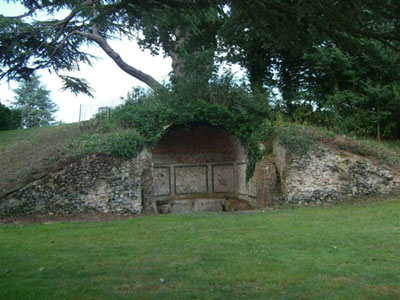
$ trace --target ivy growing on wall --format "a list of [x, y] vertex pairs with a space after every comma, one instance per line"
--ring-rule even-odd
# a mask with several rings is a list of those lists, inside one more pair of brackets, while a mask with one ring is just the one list
[[124, 129], [133, 128], [143, 139], [145, 145], [150, 149], [154, 147], [170, 125], [189, 125], [196, 122], [202, 122], [225, 130], [228, 134], [236, 136], [247, 150], [249, 163], [248, 170], [248, 178], [253, 173], [256, 162], [260, 159], [262, 154], [258, 144], [267, 139], [269, 131], [263, 125], [264, 120], [270, 118], [271, 113], [268, 107], [268, 99], [266, 95], [252, 95], [244, 85], [233, 83], [230, 77], [224, 77], [213, 81], [207, 88], [197, 89], [187, 83], [182, 83], [176, 86], [173, 91], [159, 91], [146, 93], [140, 90], [135, 91], [125, 105], [119, 107], [113, 111], [111, 120]]
[[231, 77], [225, 76], [213, 80], [208, 87], [200, 89], [193, 86], [193, 82], [182, 83], [175, 85], [173, 89], [147, 92], [141, 89], [135, 89], [124, 105], [118, 107], [112, 111], [111, 119], [107, 121], [100, 121], [100, 127], [104, 134], [100, 135], [82, 137], [80, 142], [82, 154], [101, 152], [125, 159], [133, 158], [145, 147], [152, 149], [171, 125], [186, 126], [199, 122], [223, 129], [229, 134], [237, 137], [245, 148], [247, 152], [248, 161], [247, 178], [252, 176], [256, 164], [266, 152], [271, 151], [271, 147], [261, 150], [259, 144], [277, 138], [292, 152], [305, 152], [309, 146], [310, 139], [303, 140], [304, 134], [287, 124], [283, 124], [268, 105], [268, 94], [252, 94], [245, 85], [234, 82]]

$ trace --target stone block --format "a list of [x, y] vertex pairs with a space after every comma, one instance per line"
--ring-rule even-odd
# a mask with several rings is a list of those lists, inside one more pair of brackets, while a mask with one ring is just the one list
[[175, 190], [176, 194], [188, 194], [203, 193], [207, 192], [207, 166], [184, 166], [180, 167], [175, 167]]
[[244, 162], [243, 164], [239, 164], [237, 165], [237, 169], [238, 185], [237, 190], [239, 194], [247, 195], [246, 176], [246, 165]]
[[228, 211], [232, 211], [251, 210], [252, 208], [252, 206], [250, 205], [248, 201], [244, 200], [234, 199], [226, 199], [224, 202], [224, 210]]
[[231, 165], [215, 165], [212, 167], [213, 181], [213, 191], [216, 193], [234, 193], [234, 168], [233, 164], [229, 164]]
[[223, 200], [219, 199], [196, 199], [194, 200], [193, 201], [193, 211], [196, 212], [203, 212], [207, 211], [212, 212], [216, 212], [223, 211]]
[[193, 200], [189, 199], [190, 200], [177, 200], [171, 201], [170, 205], [169, 212], [174, 213], [188, 212], [192, 211], [193, 207]]
[[171, 183], [170, 168], [168, 167], [154, 167], [153, 179], [154, 181], [154, 196], [159, 196], [170, 195], [171, 191], [170, 192]]

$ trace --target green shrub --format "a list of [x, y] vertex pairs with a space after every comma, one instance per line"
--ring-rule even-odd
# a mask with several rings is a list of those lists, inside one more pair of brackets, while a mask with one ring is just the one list
[[68, 146], [68, 152], [72, 152], [74, 156], [85, 156], [97, 153], [103, 153], [115, 157], [126, 159], [133, 158], [138, 155], [143, 148], [144, 144], [143, 139], [136, 131], [132, 129], [122, 131], [118, 131], [107, 134], [82, 135]]
[[9, 108], [4, 105], [0, 103], [0, 131], [5, 130], [10, 130], [20, 128], [21, 124], [21, 110], [12, 108]]
[[[81, 137], [81, 146], [78, 152], [84, 154], [100, 152], [110, 155], [127, 159], [134, 157], [144, 147], [153, 148], [162, 136], [171, 125], [187, 125], [193, 123], [206, 123], [225, 130], [229, 134], [237, 137], [246, 149], [248, 158], [247, 179], [252, 176], [256, 164], [266, 152], [272, 151], [272, 146], [261, 151], [260, 143], [277, 138], [287, 147], [290, 153], [305, 153], [313, 143], [313, 136], [303, 127], [283, 122], [282, 115], [274, 113], [269, 109], [267, 94], [252, 94], [246, 86], [234, 81], [228, 75], [212, 80], [209, 86], [196, 89], [191, 85], [185, 85], [183, 81], [176, 85], [173, 90], [144, 91], [143, 89], [136, 89], [129, 96], [126, 103], [114, 109], [110, 115], [110, 119], [106, 125], [99, 122], [100, 134]], [[118, 125], [123, 131], [109, 131]]]
[[299, 125], [295, 124], [283, 124], [276, 127], [276, 137], [279, 141], [281, 143], [286, 146], [287, 149], [290, 154], [297, 154], [301, 155], [307, 153], [314, 144], [315, 140], [315, 136], [304, 126]]
[[134, 130], [128, 130], [123, 132], [118, 132], [108, 135], [106, 139], [102, 143], [102, 147], [105, 153], [111, 156], [125, 159], [129, 159], [137, 156], [143, 148], [144, 145], [142, 137]]
[[113, 111], [111, 119], [124, 128], [134, 128], [143, 139], [143, 144], [150, 148], [154, 147], [169, 125], [182, 125], [199, 122], [207, 123], [213, 126], [224, 129], [227, 133], [236, 136], [242, 143], [247, 150], [249, 162], [248, 177], [252, 175], [256, 162], [260, 159], [262, 154], [259, 148], [259, 144], [266, 139], [269, 132], [262, 124], [265, 119], [269, 119], [271, 115], [268, 106], [268, 99], [265, 94], [255, 96], [250, 93], [246, 86], [236, 83], [229, 76], [216, 79], [206, 88], [200, 88], [191, 93], [193, 89], [181, 83], [172, 91], [153, 91], [145, 93], [141, 89], [138, 94], [132, 94], [126, 104], [119, 107]]

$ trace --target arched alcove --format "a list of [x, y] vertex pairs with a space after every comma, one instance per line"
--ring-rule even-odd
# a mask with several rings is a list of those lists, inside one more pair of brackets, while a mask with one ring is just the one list
[[154, 197], [158, 207], [168, 206], [168, 210], [179, 211], [222, 210], [225, 204], [224, 200], [233, 199], [247, 199], [249, 195], [245, 177], [246, 167], [246, 153], [243, 147], [237, 139], [227, 134], [224, 130], [202, 123], [193, 123], [185, 126], [171, 126], [168, 131], [159, 141], [152, 153], [154, 188]]

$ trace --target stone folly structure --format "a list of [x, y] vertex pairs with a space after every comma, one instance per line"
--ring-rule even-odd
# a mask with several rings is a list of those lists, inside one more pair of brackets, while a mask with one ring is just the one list
[[237, 139], [226, 134], [223, 130], [202, 124], [195, 124], [189, 128], [181, 127], [171, 129], [167, 134], [162, 137], [152, 154], [153, 172], [154, 199], [160, 212], [200, 211], [209, 210], [218, 211], [240, 209], [249, 209], [257, 206], [257, 194], [254, 180], [246, 183], [246, 174], [247, 158], [245, 150]]
[[374, 193], [387, 193], [400, 189], [400, 176], [396, 171], [350, 153], [337, 151], [319, 146], [303, 157], [289, 157], [284, 147], [277, 143], [273, 143], [273, 153], [267, 155], [258, 162], [253, 177], [246, 182], [247, 155], [244, 148], [236, 138], [228, 135], [224, 130], [204, 124], [192, 124], [188, 126], [171, 126], [152, 152], [145, 150], [135, 159], [124, 161], [102, 155], [95, 155], [79, 160], [0, 199], [0, 217], [15, 216], [34, 214], [66, 214], [88, 212], [131, 214], [161, 213], [195, 211], [223, 211], [244, 210], [261, 208], [269, 204], [286, 202], [294, 204], [319, 203]]

